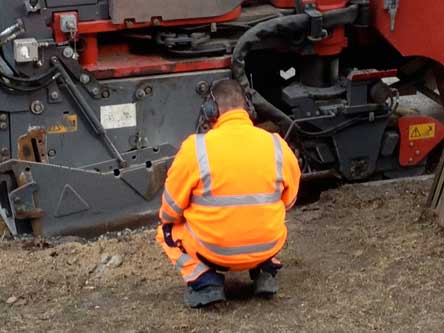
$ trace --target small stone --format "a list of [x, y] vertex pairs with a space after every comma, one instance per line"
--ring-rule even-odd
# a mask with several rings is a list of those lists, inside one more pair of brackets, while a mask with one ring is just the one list
[[9, 297], [6, 302], [6, 304], [13, 304], [17, 302], [18, 298], [14, 296], [10, 297]]
[[18, 306], [23, 306], [27, 304], [29, 302], [25, 299], [21, 299], [19, 300], [14, 304]]
[[114, 255], [109, 261], [107, 265], [107, 266], [111, 267], [116, 268], [122, 265], [123, 261], [123, 257], [120, 255]]
[[106, 264], [110, 261], [111, 258], [112, 257], [106, 254], [105, 254], [103, 255], [102, 255], [100, 263], [101, 264], [105, 265]]

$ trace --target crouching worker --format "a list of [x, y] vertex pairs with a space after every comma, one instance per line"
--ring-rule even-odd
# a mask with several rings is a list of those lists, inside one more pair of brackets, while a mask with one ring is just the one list
[[255, 294], [273, 294], [277, 292], [276, 272], [282, 266], [275, 257], [286, 242], [287, 230], [284, 222], [286, 211], [295, 203], [300, 179], [300, 171], [296, 157], [283, 139], [279, 136], [254, 127], [249, 117], [244, 93], [240, 85], [234, 80], [223, 80], [215, 84], [211, 91], [203, 109], [214, 122], [211, 130], [205, 134], [192, 135], [184, 141], [168, 173], [160, 213], [161, 225], [158, 229], [157, 240], [182, 276], [187, 286], [185, 293], [185, 303], [192, 307], [200, 307], [224, 299], [224, 275], [219, 272], [249, 270], [255, 286]]

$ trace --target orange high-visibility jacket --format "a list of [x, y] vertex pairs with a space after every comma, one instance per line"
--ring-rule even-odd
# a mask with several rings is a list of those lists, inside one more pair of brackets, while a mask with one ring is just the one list
[[254, 127], [246, 111], [241, 108], [222, 114], [212, 130], [205, 134], [192, 135], [184, 141], [168, 173], [160, 213], [160, 217], [163, 223], [186, 223], [187, 229], [196, 242], [200, 254], [210, 261], [219, 265], [225, 265], [269, 259], [281, 249], [286, 240], [285, 211], [295, 203], [301, 174], [296, 157], [283, 139], [279, 136]]

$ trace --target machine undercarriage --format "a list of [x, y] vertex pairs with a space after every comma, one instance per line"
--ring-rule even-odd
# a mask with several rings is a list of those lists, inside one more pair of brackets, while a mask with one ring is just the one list
[[[163, 184], [169, 164], [184, 138], [195, 131], [201, 103], [213, 81], [234, 76], [242, 84], [254, 103], [257, 125], [280, 133], [295, 150], [306, 178], [335, 177], [351, 182], [380, 177], [399, 177], [425, 173], [432, 152], [439, 152], [444, 133], [442, 122], [430, 116], [407, 113], [399, 108], [399, 96], [420, 91], [442, 105], [444, 49], [438, 50], [434, 42], [420, 51], [406, 47], [403, 33], [406, 10], [412, 10], [413, 1], [333, 0], [304, 1], [178, 0], [0, 0], [0, 53], [0, 215], [13, 234], [29, 232], [39, 235], [93, 234], [128, 226], [134, 227], [156, 219]], [[427, 15], [440, 16], [444, 7]], [[387, 79], [396, 77], [398, 81], [389, 85]]]

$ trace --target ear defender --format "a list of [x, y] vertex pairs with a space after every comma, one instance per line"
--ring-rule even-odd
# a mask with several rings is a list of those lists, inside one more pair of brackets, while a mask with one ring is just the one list
[[216, 101], [216, 100], [211, 89], [204, 103], [201, 106], [201, 113], [207, 121], [211, 122], [215, 122], [218, 119], [219, 115], [219, 108]]

